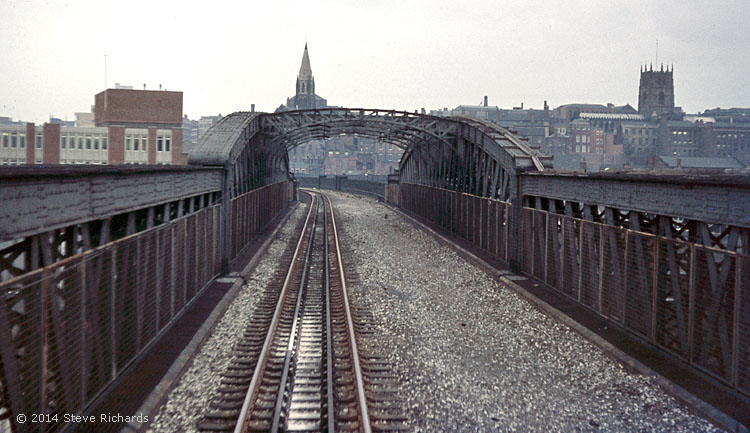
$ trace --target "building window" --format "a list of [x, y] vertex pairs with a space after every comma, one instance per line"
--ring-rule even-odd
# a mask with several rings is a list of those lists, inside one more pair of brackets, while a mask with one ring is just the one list
[[91, 137], [88, 136], [85, 138], [86, 142], [86, 149], [88, 150], [92, 149], [92, 142]]
[[103, 150], [107, 150], [108, 146], [108, 137], [102, 137], [102, 148]]
[[12, 148], [16, 148], [17, 146], [17, 136], [15, 133], [10, 136], [11, 142], [11, 146]]
[[41, 149], [43, 140], [42, 135], [36, 135], [35, 142], [35, 144], [37, 149]]
[[77, 138], [77, 142], [78, 146], [77, 146], [79, 150], [82, 150], [84, 145], [84, 139], [82, 136], [78, 136]]
[[93, 140], [94, 150], [99, 150], [99, 137], [97, 136], [96, 138], [95, 136]]
[[25, 148], [25, 135], [19, 135], [19, 147], [21, 148]]
[[161, 136], [157, 136], [156, 140], [157, 144], [157, 151], [163, 151], [163, 137]]
[[[60, 145], [61, 149], [66, 149], [67, 139], [68, 137], [64, 135], [61, 135], [60, 140]], [[38, 143], [38, 139], [37, 142], [37, 148], [39, 148]]]
[[170, 152], [171, 150], [171, 137], [167, 136], [164, 138], [165, 151]]
[[126, 139], [126, 150], [131, 150], [132, 146], [132, 136], [127, 136]]

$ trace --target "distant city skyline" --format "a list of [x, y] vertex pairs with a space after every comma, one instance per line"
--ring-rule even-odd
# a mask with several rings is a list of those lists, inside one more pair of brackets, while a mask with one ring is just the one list
[[[610, 103], [637, 106], [639, 67], [648, 63], [674, 65], [675, 103], [689, 113], [716, 107], [750, 107], [750, 89], [747, 84], [750, 12], [743, 1], [697, 2], [596, 2], [572, 1], [560, 6], [541, 1], [404, 2], [324, 1], [314, 4], [285, 1], [247, 4], [215, 2], [208, 8], [172, 2], [135, 2], [122, 9], [122, 3], [42, 1], [0, 3], [0, 53], [0, 116], [41, 123], [51, 116], [72, 120], [75, 112], [88, 111], [97, 93], [104, 89], [105, 53], [107, 57], [107, 85], [113, 88], [116, 82], [139, 88], [178, 90], [184, 92], [184, 112], [191, 117], [249, 109], [254, 102], [257, 110], [271, 112], [292, 93], [303, 47], [307, 41], [318, 93], [325, 95], [331, 105], [378, 107], [404, 110], [449, 108], [464, 104], [480, 104], [486, 94], [491, 105], [541, 108], [546, 99], [551, 107], [569, 103]], [[654, 48], [659, 39], [658, 63]]]

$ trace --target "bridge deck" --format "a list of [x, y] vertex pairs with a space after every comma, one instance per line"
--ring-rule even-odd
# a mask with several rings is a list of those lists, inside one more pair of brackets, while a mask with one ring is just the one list
[[[397, 368], [412, 424], [419, 431], [490, 431], [507, 429], [529, 431], [593, 431], [601, 428], [610, 431], [722, 431], [691, 412], [649, 379], [629, 371], [566, 326], [539, 312], [507, 287], [491, 279], [441, 243], [419, 231], [390, 209], [374, 204], [372, 198], [359, 199], [338, 195], [334, 202], [343, 226], [344, 249], [352, 253], [348, 263], [359, 282], [352, 287], [354, 307], [374, 313], [365, 319], [378, 331], [361, 339], [364, 349], [375, 350]], [[234, 322], [239, 312], [227, 314], [194, 363], [163, 406], [153, 426], [156, 433], [190, 428], [216, 381], [216, 351], [227, 349], [229, 333], [221, 329], [242, 329]], [[251, 274], [240, 304], [251, 307], [269, 272]]]

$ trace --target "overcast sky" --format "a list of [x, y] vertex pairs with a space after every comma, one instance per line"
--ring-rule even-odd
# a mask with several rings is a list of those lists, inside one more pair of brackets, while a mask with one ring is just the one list
[[655, 61], [655, 40], [659, 41], [659, 62], [674, 64], [676, 103], [690, 113], [713, 107], [750, 106], [750, 8], [747, 0], [700, 1], [604, 0], [411, 1], [407, 0], [253, 1], [228, 2], [221, 0], [194, 2], [140, 1], [82, 1], [0, 0], [0, 115], [35, 122], [45, 122], [50, 114], [71, 120], [75, 111], [87, 111], [105, 85], [104, 58], [108, 56], [107, 83], [112, 88], [115, 82], [156, 90], [161, 83], [166, 89], [184, 91], [184, 110], [191, 118], [246, 109], [254, 102], [259, 110], [272, 111], [293, 94], [304, 43], [308, 42], [317, 93], [336, 106], [406, 109], [431, 109], [478, 103], [488, 94], [491, 105], [507, 108], [520, 104], [540, 108], [546, 99], [552, 107], [573, 102], [637, 104], [639, 65]]

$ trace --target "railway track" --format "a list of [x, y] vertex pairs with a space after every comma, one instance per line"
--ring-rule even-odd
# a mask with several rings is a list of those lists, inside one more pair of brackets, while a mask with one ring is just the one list
[[289, 251], [285, 274], [277, 274], [277, 283], [266, 291], [249, 327], [234, 350], [234, 359], [222, 379], [221, 386], [198, 427], [200, 432], [340, 432], [407, 431], [406, 419], [400, 408], [396, 381], [387, 364], [378, 358], [364, 355], [358, 350], [357, 337], [364, 325], [353, 317], [348, 297], [346, 278], [335, 217], [330, 200], [323, 194], [310, 193], [308, 214], [293, 252]]

